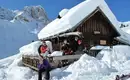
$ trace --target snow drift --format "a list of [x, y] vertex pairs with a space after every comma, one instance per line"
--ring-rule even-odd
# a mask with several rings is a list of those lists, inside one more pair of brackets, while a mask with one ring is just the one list
[[[51, 80], [86, 80], [114, 80], [116, 75], [118, 74], [118, 75], [130, 73], [130, 64], [129, 66], [130, 60], [130, 56], [129, 51], [130, 47], [128, 46], [122, 45], [118, 45], [111, 48], [107, 47], [102, 50], [98, 55], [97, 58], [89, 56], [86, 54], [82, 55], [80, 59], [69, 66], [67, 67], [62, 68], [58, 68], [54, 70], [51, 71]], [[22, 57], [22, 55], [28, 54], [28, 53], [25, 52], [29, 52], [33, 51], [32, 52], [32, 53], [36, 52], [36, 46], [40, 45], [40, 43], [39, 41], [35, 41], [37, 42], [30, 43], [28, 47], [27, 46], [27, 45], [20, 48], [20, 53], [11, 57], [1, 60], [0, 61], [0, 79], [5, 80], [37, 80], [38, 74], [37, 76], [37, 72], [34, 71], [27, 67], [25, 67], [23, 66], [21, 61]], [[58, 51], [57, 54], [59, 54]], [[32, 54], [30, 54], [30, 55], [34, 55]], [[22, 51], [26, 51], [24, 52]], [[34, 53], [36, 54], [38, 53]]]
[[120, 22], [121, 26], [120, 24], [121, 29], [129, 34], [130, 34], [130, 21], [126, 22]]

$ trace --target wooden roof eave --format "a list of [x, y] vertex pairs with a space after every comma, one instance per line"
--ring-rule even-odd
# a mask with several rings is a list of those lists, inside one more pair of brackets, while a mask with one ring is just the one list
[[77, 36], [82, 37], [82, 33], [80, 32], [74, 32], [76, 33], [72, 32], [67, 32], [67, 31], [63, 33], [62, 33], [52, 36], [45, 38], [44, 39], [44, 40], [57, 38], [65, 36], [65, 37], [68, 36], [73, 35]]

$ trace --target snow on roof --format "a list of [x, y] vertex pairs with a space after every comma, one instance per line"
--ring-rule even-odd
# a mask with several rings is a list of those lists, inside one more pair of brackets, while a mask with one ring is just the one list
[[105, 1], [103, 0], [99, 0], [95, 2], [95, 0], [88, 0], [86, 1], [85, 1], [72, 8], [60, 19], [56, 19], [49, 24], [40, 31], [38, 35], [38, 38], [41, 39], [56, 35], [57, 35], [62, 32], [64, 32], [72, 28], [85, 18], [87, 16], [90, 14], [99, 7], [104, 13], [115, 27], [119, 27], [116, 25], [118, 25], [118, 21], [117, 20], [111, 11], [108, 7]]
[[129, 24], [130, 26], [130, 21], [126, 22], [119, 22], [121, 27], [121, 24], [125, 25], [125, 27], [121, 28], [122, 35], [116, 39], [119, 39], [126, 43], [128, 43], [130, 46], [130, 28]]
[[24, 46], [19, 49], [20, 53], [23, 53], [23, 55], [27, 55], [38, 56], [39, 52], [38, 54], [38, 47], [43, 43], [40, 41], [36, 41], [29, 44]]
[[121, 41], [122, 42], [127, 44], [130, 45], [130, 34], [127, 33], [121, 30], [120, 29], [121, 33], [120, 31], [121, 35], [121, 36], [116, 38], [116, 39]]
[[[109, 8], [105, 1], [103, 0], [97, 0], [99, 1], [93, 0], [87, 0], [83, 2], [72, 8], [60, 19], [56, 19], [46, 26], [39, 32], [38, 37], [39, 39], [43, 39], [57, 35], [59, 35], [59, 33], [66, 32], [68, 30], [72, 29], [74, 27], [85, 18], [88, 16], [94, 11], [98, 8], [102, 11], [112, 24], [119, 33], [124, 35], [124, 31], [123, 33], [119, 27], [119, 23], [118, 21], [112, 12]], [[126, 40], [127, 40], [127, 38], [121, 35], [122, 38]], [[121, 39], [120, 37], [119, 39]]]
[[60, 37], [65, 36], [76, 35], [74, 36], [78, 35], [76, 36], [82, 36], [82, 33], [80, 32], [69, 32], [71, 33], [66, 33], [59, 35]]
[[60, 17], [62, 17], [68, 13], [66, 12], [70, 11], [68, 9], [64, 9], [59, 12]]

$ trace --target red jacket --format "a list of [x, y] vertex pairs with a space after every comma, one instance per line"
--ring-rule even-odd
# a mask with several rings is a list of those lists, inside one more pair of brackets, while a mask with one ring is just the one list
[[41, 53], [45, 53], [47, 50], [47, 46], [46, 45], [42, 45], [40, 48]]

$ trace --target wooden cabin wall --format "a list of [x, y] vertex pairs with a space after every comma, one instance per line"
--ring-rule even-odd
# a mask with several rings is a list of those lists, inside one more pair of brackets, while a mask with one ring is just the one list
[[[114, 37], [118, 36], [118, 35], [114, 28], [113, 27], [101, 13], [102, 12], [98, 12], [96, 13], [92, 16], [92, 17], [87, 20], [83, 22], [78, 26], [76, 30], [77, 30], [83, 33], [84, 38], [83, 40], [85, 44], [91, 46], [95, 45], [111, 45], [113, 41]], [[105, 44], [105, 40], [106, 40], [106, 44]]]
[[[88, 46], [89, 47], [91, 47], [97, 45], [107, 45], [111, 46], [109, 45], [114, 45], [120, 43], [116, 40], [114, 40], [114, 37], [120, 36], [119, 35], [115, 29], [112, 24], [110, 24], [109, 20], [99, 11], [97, 12], [92, 16], [88, 19], [86, 17], [86, 20], [85, 20], [78, 26], [77, 27], [75, 30], [75, 31], [79, 30], [78, 31], [83, 33], [84, 38], [83, 40], [84, 44]], [[54, 38], [56, 39], [52, 39], [55, 41], [52, 41], [53, 47], [54, 50], [57, 51], [55, 50], [60, 50], [60, 48], [63, 42], [64, 38], [62, 40], [60, 37], [58, 42], [58, 38]], [[114, 41], [114, 44], [113, 43]]]

